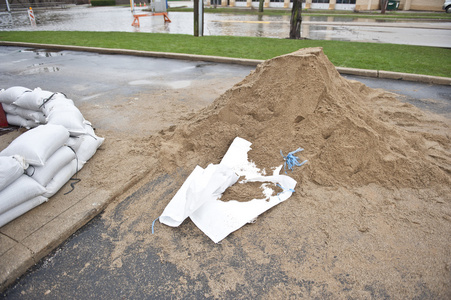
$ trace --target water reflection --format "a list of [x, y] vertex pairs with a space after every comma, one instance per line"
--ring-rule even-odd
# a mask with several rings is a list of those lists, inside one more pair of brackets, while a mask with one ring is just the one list
[[[140, 28], [132, 26], [133, 17], [128, 7], [100, 7], [76, 6], [68, 9], [36, 11], [37, 28], [32, 28], [26, 12], [0, 13], [0, 31], [7, 30], [30, 31], [34, 30], [65, 31], [110, 31], [133, 32], [193, 34], [193, 12], [169, 12], [171, 23], [165, 23], [162, 16], [140, 17]], [[361, 41], [399, 43], [400, 37], [411, 39], [404, 44], [418, 44], [421, 40], [419, 36], [435, 36], [438, 43], [445, 41], [449, 30], [443, 30], [436, 34], [430, 31], [412, 28], [401, 32], [398, 37], [390, 37], [391, 32], [387, 31], [383, 32], [376, 26], [382, 23], [377, 20], [346, 17], [304, 16], [301, 29], [303, 37], [312, 39], [329, 40]], [[204, 35], [252, 36], [276, 38], [287, 38], [289, 33], [289, 26], [290, 16], [271, 16], [220, 14], [213, 14], [209, 13], [204, 15], [205, 19]], [[346, 24], [355, 25], [356, 22], [375, 26], [358, 27], [346, 26]], [[392, 20], [387, 20], [383, 22], [397, 22]]]
[[21, 52], [27, 53], [28, 52], [34, 52], [37, 56], [46, 57], [53, 57], [60, 56], [64, 55], [64, 52], [48, 50], [46, 49], [25, 49], [20, 51]]

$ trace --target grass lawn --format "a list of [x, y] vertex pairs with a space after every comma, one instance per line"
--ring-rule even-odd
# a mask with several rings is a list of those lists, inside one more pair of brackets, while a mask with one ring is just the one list
[[267, 59], [292, 52], [304, 47], [323, 47], [325, 53], [335, 66], [400, 72], [438, 76], [451, 77], [451, 51], [448, 49], [429, 47], [388, 44], [313, 40], [295, 40], [253, 37], [213, 36], [195, 37], [190, 35], [172, 34], [147, 33], [105, 32], [88, 32], [36, 31], [32, 32], [22, 31], [0, 31], [0, 41], [10, 41], [51, 44], [127, 49], [164, 52], [193, 54], [255, 59]]

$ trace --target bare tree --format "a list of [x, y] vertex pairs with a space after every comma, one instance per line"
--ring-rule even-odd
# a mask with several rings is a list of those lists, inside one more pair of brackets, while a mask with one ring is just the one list
[[293, 4], [292, 9], [290, 23], [290, 33], [289, 38], [292, 39], [300, 39], [301, 37], [301, 32], [302, 14], [301, 16], [302, 8], [302, 0], [293, 0]]

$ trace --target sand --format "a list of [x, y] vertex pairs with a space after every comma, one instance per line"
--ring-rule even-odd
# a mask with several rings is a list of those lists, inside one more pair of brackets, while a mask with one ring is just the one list
[[[107, 137], [105, 143], [80, 175], [93, 177], [89, 184], [101, 187], [113, 186], [125, 179], [145, 173], [145, 178], [110, 205], [102, 217], [110, 228], [104, 235], [114, 246], [110, 261], [112, 268], [122, 268], [121, 258], [139, 241], [141, 249], [155, 248], [163, 263], [169, 262], [185, 274], [185, 279], [174, 285], [174, 297], [183, 297], [185, 292], [199, 287], [186, 285], [186, 279], [199, 279], [209, 292], [203, 296], [217, 298], [241, 294], [261, 299], [312, 298], [427, 298], [446, 299], [451, 293], [451, 160], [450, 119], [422, 111], [397, 99], [397, 95], [381, 90], [375, 90], [340, 76], [320, 48], [305, 49], [266, 61], [242, 81], [227, 91], [207, 107], [181, 110], [166, 122], [163, 115], [175, 113], [174, 107], [161, 106], [161, 111], [138, 121], [156, 124], [153, 131], [129, 134], [116, 130], [99, 130], [98, 135]], [[214, 244], [188, 220], [176, 229], [157, 224], [157, 232], [152, 235], [150, 224], [161, 212], [195, 166], [205, 167], [210, 163], [218, 163], [236, 135], [253, 142], [248, 158], [268, 173], [283, 163], [280, 150], [285, 154], [300, 147], [306, 149], [298, 155], [309, 162], [287, 174], [299, 182], [292, 197], [259, 217], [254, 224], [247, 225], [232, 234], [219, 244]], [[255, 185], [234, 187], [222, 201], [238, 198], [238, 194], [259, 195], [259, 187]], [[161, 182], [157, 188], [147, 189], [145, 194], [131, 201], [127, 197], [150, 182]], [[114, 212], [120, 207], [125, 218], [118, 219]], [[138, 109], [146, 110], [146, 103], [135, 103]]]

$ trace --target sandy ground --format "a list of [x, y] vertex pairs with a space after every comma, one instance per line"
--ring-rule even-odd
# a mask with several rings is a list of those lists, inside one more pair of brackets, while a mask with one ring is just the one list
[[[359, 298], [425, 298], [446, 299], [451, 293], [451, 188], [450, 119], [421, 111], [397, 100], [394, 94], [368, 88], [359, 83], [344, 80], [320, 51], [313, 50], [270, 60], [207, 107], [200, 97], [209, 92], [209, 83], [204, 81], [197, 88], [189, 87], [138, 95], [128, 99], [112, 99], [93, 105], [86, 102], [79, 106], [85, 117], [98, 127], [97, 134], [106, 138], [105, 142], [79, 175], [84, 179], [79, 185], [110, 187], [117, 185], [124, 179], [145, 174], [145, 178], [116, 200], [101, 217], [109, 229], [101, 237], [114, 245], [108, 263], [112, 271], [121, 269], [132, 247], [156, 249], [162, 263], [171, 262], [183, 275], [178, 283], [172, 283], [174, 298], [184, 298], [191, 291], [207, 289], [204, 297], [223, 298], [232, 293], [239, 298]], [[256, 223], [247, 225], [232, 234], [219, 244], [214, 244], [187, 219], [177, 230], [157, 223], [157, 234], [151, 234], [150, 222], [159, 215], [194, 167], [218, 163], [235, 136], [243, 137], [253, 143], [249, 157], [260, 167], [268, 170], [281, 164], [280, 148], [286, 153], [300, 147], [306, 148], [301, 156], [310, 163], [288, 174], [298, 181], [296, 191], [290, 199], [259, 217]], [[121, 207], [121, 203], [151, 182], [170, 174], [171, 182], [158, 188], [147, 190], [145, 194]], [[114, 126], [125, 121], [129, 124], [128, 129]], [[191, 284], [201, 277], [203, 283]], [[303, 80], [289, 81], [303, 75]], [[122, 218], [116, 217], [120, 207]]]

